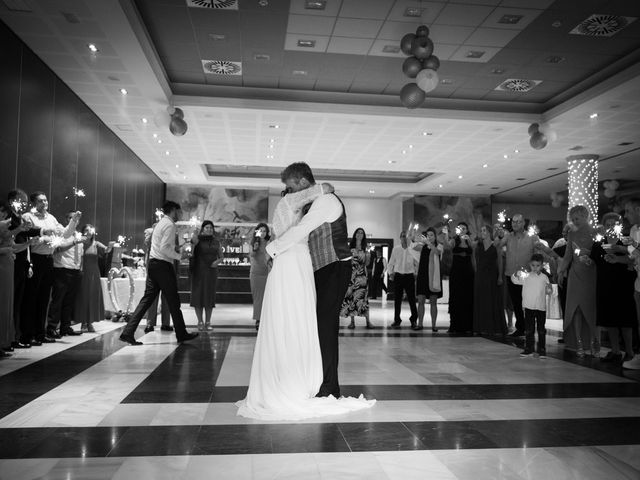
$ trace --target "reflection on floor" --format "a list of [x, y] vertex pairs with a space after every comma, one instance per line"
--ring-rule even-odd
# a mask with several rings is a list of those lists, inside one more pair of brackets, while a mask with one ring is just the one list
[[[376, 330], [365, 329], [363, 319], [356, 319], [357, 329], [347, 330], [348, 320], [342, 319], [340, 373], [344, 394], [362, 393], [379, 401], [372, 409], [334, 417], [295, 422], [263, 422], [237, 417], [234, 402], [245, 395], [256, 332], [252, 322], [250, 305], [222, 305], [214, 310], [214, 329], [188, 344], [177, 346], [173, 333], [157, 331], [145, 335], [142, 326], [137, 333], [144, 346], [130, 347], [117, 340], [122, 324], [104, 321], [96, 324], [97, 333], [65, 338], [55, 344], [15, 352], [14, 357], [0, 361], [0, 479], [213, 479], [426, 479], [566, 479], [640, 479], [640, 377], [637, 372], [623, 371], [620, 364], [605, 364], [590, 356], [580, 360], [556, 343], [560, 321], [549, 321], [557, 336], [548, 336], [549, 359], [519, 358], [520, 344], [498, 338], [447, 336], [446, 305], [439, 306], [439, 332], [410, 330], [406, 321], [400, 330], [387, 329], [393, 318], [393, 305], [372, 302], [371, 317]], [[184, 308], [188, 325], [195, 327], [194, 312]]]

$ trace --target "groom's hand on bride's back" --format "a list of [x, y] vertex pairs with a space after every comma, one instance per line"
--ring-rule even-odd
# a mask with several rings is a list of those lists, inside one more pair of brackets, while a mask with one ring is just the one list
[[330, 194], [335, 192], [334, 186], [333, 185], [329, 183], [324, 182], [320, 185], [322, 185], [322, 188], [323, 194]]

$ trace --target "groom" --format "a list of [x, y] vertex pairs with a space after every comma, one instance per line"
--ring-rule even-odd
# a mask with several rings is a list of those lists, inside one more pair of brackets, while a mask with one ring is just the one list
[[[298, 225], [294, 226], [266, 247], [267, 253], [274, 258], [307, 236], [314, 272], [317, 297], [317, 315], [318, 331], [323, 367], [323, 382], [316, 396], [321, 397], [332, 395], [337, 398], [341, 397], [338, 379], [338, 345], [339, 313], [351, 276], [351, 254], [348, 244], [348, 233], [344, 205], [335, 194], [327, 194], [319, 197], [311, 204], [303, 208], [306, 213]], [[287, 185], [287, 190], [294, 193], [308, 188], [316, 184], [313, 174], [307, 163], [299, 162], [288, 166], [281, 172], [281, 181]]]

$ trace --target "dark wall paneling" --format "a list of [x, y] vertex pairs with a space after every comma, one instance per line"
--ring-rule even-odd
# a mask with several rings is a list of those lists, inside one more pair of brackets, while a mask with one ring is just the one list
[[[49, 196], [51, 212], [62, 222], [66, 212], [76, 208], [83, 211], [83, 223], [95, 224], [101, 241], [105, 243], [119, 235], [133, 237], [126, 245], [132, 249], [143, 237], [143, 232], [150, 218], [150, 211], [163, 202], [164, 184], [18, 37], [4, 23], [0, 22], [0, 167], [0, 197], [5, 197], [8, 190], [18, 187], [30, 193], [36, 190], [43, 190]], [[73, 187], [83, 189], [85, 197], [75, 197]]]
[[16, 162], [19, 115], [20, 83], [21, 44], [8, 30], [0, 28], [0, 79], [0, 130], [0, 161], [2, 165], [2, 175], [0, 175], [0, 195], [4, 198], [5, 193], [15, 187], [17, 160]]
[[83, 105], [63, 84], [57, 81], [55, 94], [56, 100], [53, 126], [51, 184], [51, 190], [47, 192], [49, 201], [49, 209], [58, 219], [62, 224], [66, 213], [76, 208], [73, 188], [76, 184], [77, 174], [78, 138], [78, 114]]

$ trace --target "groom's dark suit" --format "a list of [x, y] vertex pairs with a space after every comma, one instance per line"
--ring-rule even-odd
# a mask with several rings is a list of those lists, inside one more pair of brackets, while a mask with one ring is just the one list
[[319, 197], [303, 210], [305, 214], [301, 221], [267, 246], [267, 252], [274, 257], [307, 235], [314, 272], [317, 297], [317, 317], [319, 338], [323, 367], [323, 382], [317, 396], [327, 396], [331, 394], [338, 398], [340, 394], [337, 369], [338, 365], [338, 347], [339, 313], [351, 276], [351, 254], [348, 244], [348, 235], [344, 205], [335, 194], [327, 194]]

